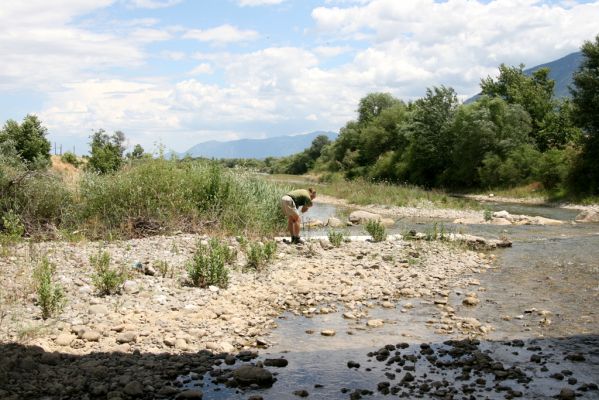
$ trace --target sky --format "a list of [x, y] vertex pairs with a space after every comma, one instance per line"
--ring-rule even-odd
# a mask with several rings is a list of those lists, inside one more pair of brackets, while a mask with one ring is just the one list
[[556, 59], [578, 50], [585, 40], [592, 40], [599, 32], [599, 1], [469, 0], [55, 0], [0, 0], [0, 124], [9, 119], [20, 121], [28, 114], [36, 114], [49, 131], [49, 140], [79, 154], [87, 153], [90, 134], [100, 129], [125, 132], [129, 148], [138, 143], [151, 152], [162, 146], [182, 153], [199, 142], [300, 134], [320, 130], [338, 131], [348, 120], [355, 119], [358, 101], [370, 92], [387, 92], [406, 101], [424, 97], [427, 88], [443, 85], [453, 87], [463, 100], [478, 92], [481, 77], [496, 76], [500, 63], [530, 67]]

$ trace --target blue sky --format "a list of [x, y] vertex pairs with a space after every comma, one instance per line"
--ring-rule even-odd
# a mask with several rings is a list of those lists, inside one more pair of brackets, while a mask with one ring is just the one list
[[139, 143], [151, 152], [160, 144], [180, 152], [202, 141], [268, 137], [338, 129], [355, 116], [358, 100], [369, 92], [384, 91], [408, 101], [423, 96], [426, 88], [438, 85], [452, 86], [463, 99], [477, 93], [480, 78], [496, 74], [499, 63], [532, 66], [559, 58], [579, 49], [582, 42], [599, 34], [599, 1], [572, 1], [498, 0], [494, 1], [444, 0], [115, 0], [23, 0], [3, 3], [0, 12], [0, 121], [20, 120], [28, 113], [37, 114], [49, 129], [51, 141], [85, 154], [91, 132], [98, 129], [125, 131], [130, 146]]

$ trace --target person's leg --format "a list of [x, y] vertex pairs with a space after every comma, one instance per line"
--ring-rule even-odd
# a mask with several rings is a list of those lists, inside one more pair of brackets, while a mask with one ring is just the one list
[[294, 234], [294, 222], [292, 216], [288, 217], [288, 232], [289, 232], [291, 237], [293, 238]]
[[293, 228], [293, 236], [296, 236], [294, 237], [299, 238], [300, 234], [300, 229], [301, 225], [300, 218], [298, 217], [296, 217], [294, 221]]

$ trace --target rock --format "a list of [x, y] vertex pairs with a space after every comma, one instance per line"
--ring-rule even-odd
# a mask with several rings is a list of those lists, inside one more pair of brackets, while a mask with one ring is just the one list
[[84, 330], [80, 336], [81, 339], [86, 341], [93, 342], [98, 342], [100, 339], [102, 335], [98, 332], [93, 330], [86, 330], [88, 329]]
[[273, 381], [273, 377], [271, 372], [265, 369], [254, 366], [249, 365], [245, 365], [240, 367], [233, 372], [233, 377], [239, 385], [244, 386], [248, 386], [254, 384], [261, 386], [268, 386], [272, 385]]
[[479, 305], [480, 301], [478, 298], [472, 296], [468, 296], [464, 298], [462, 302], [464, 305], [471, 306]]
[[335, 330], [331, 329], [324, 329], [326, 330], [322, 330], [321, 333], [322, 336], [335, 336], [336, 332]]
[[55, 343], [60, 346], [69, 346], [76, 338], [76, 336], [71, 334], [66, 333], [62, 333], [56, 338]]
[[140, 382], [136, 381], [132, 381], [127, 384], [123, 389], [124, 393], [132, 397], [139, 397], [143, 396], [144, 392], [144, 390], [143, 386]]
[[366, 325], [369, 327], [374, 328], [380, 327], [384, 325], [384, 321], [381, 319], [371, 319], [373, 320], [368, 320]]
[[288, 364], [288, 360], [287, 360], [283, 358], [280, 358], [276, 359], [265, 359], [264, 362], [265, 367], [266, 366], [279, 367], [286, 367]]
[[557, 398], [561, 400], [574, 400], [576, 396], [574, 391], [572, 389], [568, 388], [562, 388]]
[[182, 338], [179, 338], [175, 340], [174, 347], [179, 350], [186, 350], [188, 349], [188, 345], [186, 340]]
[[501, 210], [503, 211], [492, 212], [492, 217], [496, 218], [500, 218], [508, 220], [510, 220], [510, 218], [512, 218], [511, 214], [505, 210]]
[[347, 312], [343, 314], [343, 318], [353, 320], [357, 319], [357, 318], [354, 314], [350, 312]]
[[595, 210], [593, 209], [591, 210], [585, 210], [581, 212], [576, 216], [575, 220], [578, 222], [599, 222], [599, 210]]
[[320, 228], [324, 226], [324, 224], [321, 220], [315, 219], [310, 219], [305, 223], [305, 227], [310, 228]]
[[134, 294], [139, 292], [139, 287], [136, 281], [130, 280], [126, 280], [123, 284], [123, 291], [126, 293], [130, 294]]
[[104, 305], [100, 304], [96, 304], [89, 307], [89, 313], [95, 315], [104, 315], [109, 313], [108, 307]]
[[116, 342], [120, 344], [127, 343], [136, 342], [137, 338], [137, 334], [134, 332], [127, 331], [129, 332], [123, 332], [116, 336]]
[[199, 390], [187, 390], [178, 394], [175, 398], [176, 399], [196, 399], [201, 400], [203, 397], [203, 393]]
[[235, 351], [235, 348], [231, 343], [227, 342], [223, 342], [219, 343], [219, 346], [222, 351], [227, 353], [231, 353]]
[[493, 218], [490, 222], [491, 224], [496, 225], [502, 226], [508, 225], [512, 225], [512, 224], [508, 219], [504, 218]]
[[356, 211], [354, 211], [350, 214], [349, 219], [350, 222], [354, 224], [363, 224], [369, 221], [373, 220], [379, 222], [380, 222], [382, 218], [381, 215], [360, 210]]
[[334, 228], [342, 227], [343, 225], [343, 223], [338, 218], [334, 217], [329, 217], [326, 223], [326, 226]]
[[87, 285], [82, 285], [78, 290], [79, 293], [82, 294], [90, 294], [93, 292], [93, 288], [91, 286]]
[[386, 227], [391, 227], [395, 224], [395, 220], [394, 220], [390, 218], [381, 218], [380, 223]]
[[156, 271], [154, 267], [149, 265], [145, 265], [144, 268], [144, 274], [150, 276], [154, 276], [156, 275]]
[[301, 390], [297, 390], [293, 392], [294, 395], [300, 397], [308, 397], [309, 395], [308, 391], [307, 391], [303, 389]]

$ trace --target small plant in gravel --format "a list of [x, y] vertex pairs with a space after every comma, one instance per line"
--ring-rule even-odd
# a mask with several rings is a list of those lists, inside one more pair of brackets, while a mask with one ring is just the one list
[[386, 230], [384, 226], [378, 221], [374, 220], [369, 220], [366, 225], [366, 230], [371, 236], [374, 242], [380, 242], [385, 240], [387, 236]]
[[126, 272], [122, 270], [119, 271], [110, 267], [110, 256], [108, 252], [100, 250], [97, 256], [90, 256], [90, 263], [94, 268], [95, 272], [92, 277], [92, 281], [97, 290], [100, 295], [109, 295], [119, 293], [122, 285], [126, 279]]
[[226, 243], [221, 243], [219, 239], [213, 238], [207, 244], [199, 243], [193, 257], [187, 264], [188, 277], [191, 285], [204, 288], [208, 286], [213, 285], [223, 288], [227, 287], [229, 280], [229, 273], [227, 264], [233, 261], [235, 253], [229, 247]]
[[263, 243], [259, 242], [250, 242], [248, 246], [247, 255], [247, 262], [246, 267], [257, 270], [261, 270], [273, 259], [277, 249], [276, 241], [272, 241], [267, 241]]
[[164, 260], [157, 260], [154, 262], [154, 266], [158, 272], [159, 272], [161, 277], [166, 278], [167, 276], [171, 278], [173, 277], [174, 273], [173, 269], [169, 266], [168, 262]]
[[55, 266], [49, 262], [47, 258], [43, 257], [34, 271], [33, 277], [38, 303], [42, 311], [42, 318], [45, 319], [57, 314], [62, 310], [65, 304], [66, 300], [62, 287], [54, 282]]
[[487, 207], [484, 211], [483, 216], [485, 221], [488, 222], [492, 220], [493, 218], [493, 211], [488, 208]]
[[329, 241], [333, 246], [338, 247], [343, 243], [345, 236], [342, 232], [334, 230], [330, 230], [328, 233], [328, 237]]

